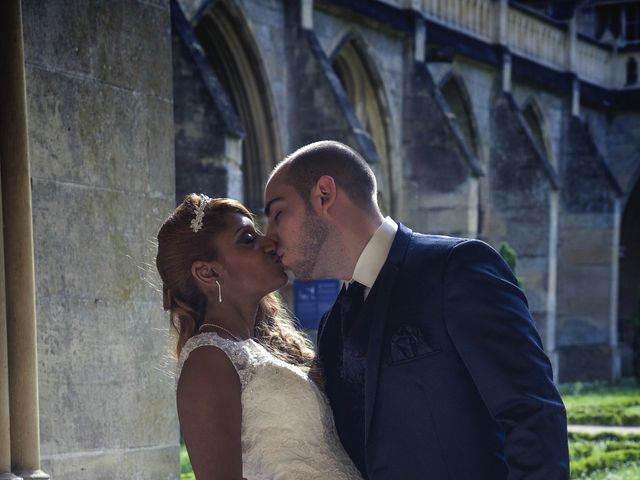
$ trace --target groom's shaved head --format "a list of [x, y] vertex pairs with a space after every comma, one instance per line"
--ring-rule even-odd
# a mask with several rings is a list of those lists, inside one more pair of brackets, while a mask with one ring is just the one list
[[276, 166], [270, 177], [269, 181], [278, 175], [278, 181], [282, 181], [294, 187], [307, 204], [311, 190], [321, 176], [328, 175], [332, 177], [339, 188], [343, 190], [355, 205], [367, 211], [378, 211], [376, 193], [377, 189], [376, 180], [372, 170], [360, 154], [348, 146], [336, 141], [320, 141], [305, 146], [292, 153]]

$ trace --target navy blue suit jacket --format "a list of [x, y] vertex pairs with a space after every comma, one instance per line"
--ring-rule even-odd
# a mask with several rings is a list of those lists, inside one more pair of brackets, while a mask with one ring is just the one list
[[[481, 241], [417, 234], [400, 224], [391, 250], [373, 288], [374, 313], [370, 325], [364, 390], [365, 398], [366, 476], [372, 480], [450, 479], [465, 480], [536, 479], [569, 479], [569, 466], [565, 409], [552, 380], [551, 367], [528, 309], [527, 301], [508, 266], [492, 248]], [[319, 359], [333, 354], [330, 329], [334, 329], [328, 312], [322, 319], [318, 333]], [[340, 392], [334, 392], [329, 399], [332, 404], [341, 401]]]

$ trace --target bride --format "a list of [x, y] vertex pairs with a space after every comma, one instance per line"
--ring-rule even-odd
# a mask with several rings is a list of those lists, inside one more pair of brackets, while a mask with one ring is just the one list
[[320, 374], [312, 364], [314, 355], [310, 344], [295, 328], [273, 292], [287, 283], [287, 277], [276, 253], [276, 245], [256, 230], [251, 213], [242, 204], [230, 199], [211, 199], [204, 195], [191, 194], [187, 196], [162, 225], [158, 234], [157, 268], [163, 283], [164, 306], [170, 313], [171, 324], [177, 332], [176, 351], [178, 358], [177, 406], [180, 425], [195, 474], [198, 479], [327, 479], [340, 480], [361, 479], [360, 474], [343, 449], [338, 439], [329, 405], [322, 391]]

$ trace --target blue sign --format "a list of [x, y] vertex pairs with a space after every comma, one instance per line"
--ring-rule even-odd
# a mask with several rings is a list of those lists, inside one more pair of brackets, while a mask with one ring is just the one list
[[341, 285], [340, 281], [332, 279], [321, 279], [323, 280], [302, 281], [294, 280], [294, 313], [298, 320], [301, 327], [305, 329], [317, 329], [321, 316], [331, 308], [340, 290]]

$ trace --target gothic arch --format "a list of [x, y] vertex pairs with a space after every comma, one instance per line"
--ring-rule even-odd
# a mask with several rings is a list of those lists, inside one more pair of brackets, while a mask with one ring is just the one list
[[381, 198], [378, 199], [381, 207], [385, 213], [393, 214], [392, 177], [390, 158], [390, 141], [389, 132], [390, 118], [388, 104], [382, 79], [370, 53], [367, 45], [361, 35], [355, 32], [349, 32], [337, 45], [330, 58], [333, 67], [362, 126], [371, 137], [381, 162], [377, 172]]
[[458, 124], [471, 151], [475, 154], [478, 159], [483, 158], [480, 154], [480, 139], [478, 133], [477, 125], [469, 94], [463, 79], [457, 73], [449, 72], [441, 81], [439, 85], [440, 90], [455, 117]]
[[534, 141], [536, 145], [545, 156], [550, 163], [556, 167], [555, 157], [550, 143], [546, 118], [537, 101], [532, 96], [524, 104], [521, 110], [524, 118], [531, 132]]
[[262, 204], [263, 186], [270, 171], [282, 157], [282, 152], [277, 128], [278, 124], [271, 94], [271, 90], [263, 61], [253, 34], [240, 8], [231, 0], [219, 0], [210, 2], [204, 6], [195, 27], [196, 34], [214, 70], [237, 112], [245, 131], [245, 136], [242, 147], [242, 166], [244, 190], [244, 203], [254, 211], [260, 210]]

